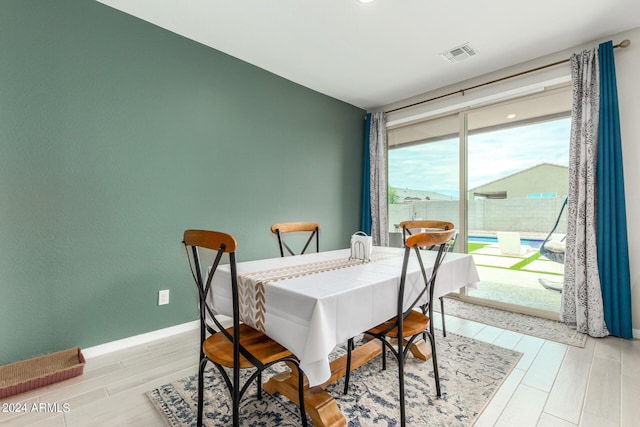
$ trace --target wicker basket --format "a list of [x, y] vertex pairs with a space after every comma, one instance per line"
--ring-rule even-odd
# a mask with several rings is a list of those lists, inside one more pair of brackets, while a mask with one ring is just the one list
[[77, 347], [2, 366], [0, 366], [0, 399], [68, 379], [82, 374], [85, 364], [85, 360], [80, 349]]

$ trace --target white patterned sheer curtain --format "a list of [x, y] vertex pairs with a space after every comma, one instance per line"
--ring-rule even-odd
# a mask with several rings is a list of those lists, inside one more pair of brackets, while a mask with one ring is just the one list
[[565, 273], [562, 300], [561, 318], [565, 323], [576, 326], [578, 331], [598, 338], [609, 335], [604, 319], [604, 313], [597, 260], [596, 231], [597, 208], [596, 199], [597, 191], [596, 178], [599, 100], [599, 70], [597, 49], [591, 49], [572, 56], [571, 61], [573, 88], [573, 103], [569, 163], [569, 181], [568, 224], [565, 257]]
[[387, 151], [386, 128], [386, 120], [384, 112], [372, 113], [371, 119], [370, 130], [369, 152], [370, 156], [370, 193], [371, 215], [371, 232], [372, 240], [374, 245], [385, 246], [389, 245], [387, 201], [388, 200], [387, 185]]

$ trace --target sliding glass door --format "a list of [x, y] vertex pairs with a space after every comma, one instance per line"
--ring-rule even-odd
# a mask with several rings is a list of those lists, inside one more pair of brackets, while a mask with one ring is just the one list
[[389, 154], [388, 186], [389, 192], [389, 222], [390, 246], [402, 247], [402, 233], [399, 225], [401, 221], [413, 219], [439, 219], [459, 224], [459, 213], [460, 209], [459, 196], [459, 116], [453, 115], [390, 130], [388, 134]]
[[449, 220], [454, 223], [460, 232], [455, 251], [472, 253], [482, 279], [477, 289], [466, 289], [461, 292], [461, 298], [480, 303], [555, 318], [559, 312], [564, 266], [557, 258], [545, 256], [539, 248], [551, 239], [556, 251], [561, 249], [566, 231], [566, 212], [562, 207], [568, 193], [568, 160], [570, 125], [571, 92], [569, 88], [562, 88], [389, 130], [389, 215], [391, 243], [401, 246], [401, 232], [397, 225], [403, 220], [414, 218]]
[[547, 93], [471, 111], [467, 114], [468, 214], [468, 249], [473, 255], [482, 280], [477, 290], [469, 289], [466, 295], [501, 305], [518, 306], [524, 311], [559, 313], [564, 266], [545, 257], [539, 250], [552, 230], [555, 240], [561, 241], [566, 231], [566, 222], [564, 214], [554, 229], [568, 191], [568, 162], [570, 127], [570, 93], [564, 90]]

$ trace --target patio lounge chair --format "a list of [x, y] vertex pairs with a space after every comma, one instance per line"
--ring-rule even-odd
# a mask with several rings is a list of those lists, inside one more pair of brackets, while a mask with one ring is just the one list
[[531, 250], [531, 247], [527, 245], [521, 245], [519, 232], [503, 232], [497, 231], [497, 238], [498, 242], [502, 255], [524, 255]]
[[[568, 197], [566, 197], [557, 218], [554, 226], [540, 247], [539, 253], [551, 261], [564, 264], [565, 244], [565, 240], [566, 236], [559, 240], [551, 239], [560, 221], [563, 212], [568, 202]], [[562, 282], [555, 282], [540, 278], [539, 282], [544, 288], [561, 292], [562, 290]]]

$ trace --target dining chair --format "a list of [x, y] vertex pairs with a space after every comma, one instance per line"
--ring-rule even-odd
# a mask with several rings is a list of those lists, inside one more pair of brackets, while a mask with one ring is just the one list
[[[400, 227], [402, 228], [403, 236], [403, 246], [405, 245], [407, 237], [411, 235], [414, 232], [422, 230], [449, 230], [455, 228], [453, 223], [447, 221], [433, 220], [408, 220], [400, 222]], [[443, 336], [446, 337], [445, 311], [444, 308], [444, 297], [439, 297], [440, 302]], [[449, 246], [449, 250], [453, 250], [457, 237], [457, 233], [453, 238], [453, 242]], [[427, 247], [423, 249], [433, 250], [433, 247]], [[423, 307], [423, 313], [426, 313], [426, 307]], [[431, 331], [433, 334], [433, 326]]]
[[[428, 231], [409, 236], [406, 241], [397, 301], [397, 315], [391, 319], [365, 332], [365, 334], [381, 341], [382, 345], [382, 370], [386, 369], [386, 354], [388, 349], [394, 355], [398, 362], [399, 370], [399, 391], [401, 420], [401, 426], [405, 426], [404, 364], [410, 350], [416, 338], [425, 334], [429, 339], [431, 347], [433, 366], [437, 397], [441, 396], [440, 382], [437, 359], [435, 339], [430, 326], [434, 308], [429, 304], [427, 315], [415, 309], [426, 292], [429, 299], [433, 299], [434, 286], [438, 270], [448, 250], [447, 245], [455, 234], [455, 229], [445, 231]], [[416, 298], [406, 304], [405, 299], [405, 285], [407, 281], [407, 271], [412, 250], [415, 254], [420, 268], [420, 281], [424, 285]], [[425, 265], [420, 248], [426, 246], [438, 246], [430, 273]], [[348, 393], [353, 342], [353, 338], [348, 341], [344, 394]], [[392, 340], [397, 341], [397, 349], [395, 348]]]
[[[257, 398], [262, 399], [262, 373], [265, 369], [278, 362], [289, 362], [298, 369], [298, 402], [303, 426], [308, 426], [304, 404], [303, 373], [297, 360], [290, 351], [264, 334], [245, 324], [240, 322], [240, 312], [236, 265], [236, 241], [234, 237], [226, 233], [204, 230], [185, 230], [183, 239], [192, 275], [197, 286], [199, 300], [200, 334], [200, 351], [198, 381], [197, 426], [202, 426], [203, 410], [204, 371], [208, 362], [212, 362], [221, 374], [231, 395], [232, 402], [233, 426], [239, 426], [239, 405], [242, 397], [253, 381], [257, 380]], [[210, 295], [212, 279], [218, 268], [224, 254], [228, 254], [229, 261], [232, 314], [233, 327], [225, 328], [218, 319]], [[256, 368], [243, 384], [240, 380], [240, 369]], [[207, 255], [213, 256], [213, 262], [208, 271], [204, 260]], [[231, 368], [231, 378], [225, 368]], [[214, 323], [215, 327], [208, 322], [210, 320]]]
[[285, 257], [285, 248], [290, 255], [297, 255], [284, 240], [284, 235], [291, 233], [309, 233], [308, 238], [300, 254], [304, 254], [310, 244], [315, 238], [316, 248], [316, 252], [319, 252], [319, 234], [320, 224], [313, 222], [290, 222], [286, 223], [278, 223], [271, 225], [271, 232], [277, 236], [281, 257]]

